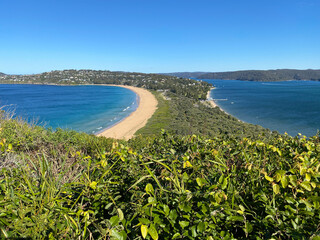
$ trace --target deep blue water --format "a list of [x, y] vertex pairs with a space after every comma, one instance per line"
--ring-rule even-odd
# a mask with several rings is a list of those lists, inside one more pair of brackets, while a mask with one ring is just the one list
[[246, 122], [260, 125], [271, 130], [275, 130], [281, 133], [287, 132], [290, 136], [295, 136], [299, 133], [308, 136], [314, 136], [320, 128], [320, 82], [310, 81], [295, 81], [273, 82], [256, 82], [228, 80], [204, 80], [214, 85], [217, 88], [211, 91], [211, 96], [214, 100], [223, 110], [241, 120]]
[[4, 110], [10, 111], [14, 110], [15, 114], [30, 122], [35, 122], [39, 125], [43, 125], [55, 129], [59, 127], [66, 129], [71, 129], [88, 133], [96, 133], [115, 124], [128, 116], [137, 108], [138, 103], [136, 94], [132, 91], [124, 88], [111, 86], [61, 86], [39, 85], [20, 85], [6, 84], [0, 86], [0, 106], [5, 105]]

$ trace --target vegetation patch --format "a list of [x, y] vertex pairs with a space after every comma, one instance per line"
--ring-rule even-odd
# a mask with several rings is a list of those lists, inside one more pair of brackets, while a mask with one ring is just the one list
[[[2, 237], [40, 239], [44, 238], [85, 239], [289, 239], [319, 239], [320, 205], [320, 162], [320, 140], [318, 136], [308, 139], [304, 137], [277, 136], [263, 140], [240, 139], [228, 136], [209, 138], [194, 135], [184, 136], [171, 135], [164, 131], [157, 137], [134, 138], [128, 142], [119, 141], [61, 130], [54, 132], [10, 119], [2, 119], [0, 137], [1, 161], [5, 163], [0, 170], [0, 228]], [[27, 139], [29, 146], [20, 145]], [[10, 164], [13, 156], [16, 164]]]

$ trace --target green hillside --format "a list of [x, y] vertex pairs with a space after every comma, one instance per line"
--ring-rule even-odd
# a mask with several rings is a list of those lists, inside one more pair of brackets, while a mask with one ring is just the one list
[[193, 78], [202, 79], [216, 79], [233, 80], [256, 81], [266, 81], [270, 82], [274, 81], [297, 80], [309, 80], [320, 81], [320, 70], [314, 70], [310, 69], [306, 70], [286, 69], [279, 69], [275, 70], [249, 70], [241, 71], [219, 72], [185, 72], [169, 73], [166, 75], [181, 77]]
[[271, 139], [254, 141], [247, 138], [240, 139], [228, 136], [209, 138], [194, 135], [188, 136], [171, 135], [165, 132], [157, 137], [139, 137], [127, 142], [92, 136], [71, 131], [58, 130], [54, 132], [2, 116], [0, 122], [1, 169], [0, 174], [0, 223], [1, 237], [43, 239], [219, 239], [319, 239], [320, 205], [320, 140], [318, 136], [308, 140], [303, 137], [278, 136]]
[[52, 130], [29, 124], [7, 112], [0, 111], [0, 238], [62, 239], [209, 239], [320, 239], [320, 140], [318, 135], [308, 139], [303, 136], [292, 137], [271, 132], [261, 127], [241, 122], [217, 108], [211, 108], [204, 99], [211, 86], [207, 83], [167, 76], [132, 73], [84, 70], [80, 71], [68, 70], [29, 76], [11, 76], [0, 79], [4, 83], [57, 83], [61, 84], [106, 83], [123, 84], [144, 87], [152, 91], [158, 99], [158, 109], [145, 127], [139, 130], [136, 137], [128, 141], [117, 140], [60, 129]]

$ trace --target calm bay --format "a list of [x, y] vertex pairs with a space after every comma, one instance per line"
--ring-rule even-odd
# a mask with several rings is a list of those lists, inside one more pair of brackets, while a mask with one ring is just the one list
[[39, 125], [43, 125], [54, 129], [58, 128], [71, 129], [92, 134], [96, 133], [117, 123], [131, 114], [138, 107], [137, 95], [131, 90], [124, 88], [112, 86], [94, 86], [90, 85], [76, 86], [37, 85], [7, 84], [2, 84], [0, 87], [0, 106], [3, 106], [2, 109], [10, 112], [14, 112], [16, 116], [22, 117], [30, 122], [35, 122]]
[[219, 106], [228, 113], [243, 121], [250, 123], [255, 124], [283, 133], [287, 132], [290, 136], [295, 136], [300, 133], [309, 137], [315, 135], [320, 127], [320, 82], [312, 81], [293, 81], [271, 82], [258, 82], [229, 80], [203, 80], [213, 84], [216, 88], [211, 91], [211, 96], [217, 104]]

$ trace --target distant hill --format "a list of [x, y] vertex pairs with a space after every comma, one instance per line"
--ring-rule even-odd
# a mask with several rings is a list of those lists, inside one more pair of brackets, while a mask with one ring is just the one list
[[275, 70], [249, 70], [243, 71], [221, 72], [205, 72], [201, 75], [200, 72], [181, 72], [169, 74], [172, 76], [180, 77], [184, 76], [188, 78], [207, 79], [216, 79], [235, 80], [258, 81], [274, 81], [297, 80], [309, 80], [320, 81], [320, 70], [312, 70], [310, 69], [306, 70], [284, 69], [279, 69]]
[[1, 72], [0, 71], [0, 76], [4, 76], [5, 74]]

